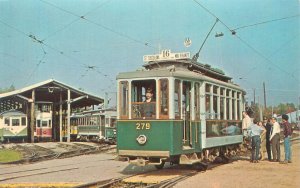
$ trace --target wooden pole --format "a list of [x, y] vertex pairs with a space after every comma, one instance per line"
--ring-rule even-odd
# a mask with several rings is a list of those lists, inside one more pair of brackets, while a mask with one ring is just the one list
[[60, 142], [62, 142], [62, 136], [63, 138], [62, 131], [62, 94], [60, 91], [60, 104], [59, 109], [60, 107], [59, 112], [59, 128]]
[[67, 136], [67, 142], [70, 142], [70, 120], [71, 106], [71, 94], [69, 88], [68, 90], [68, 100], [67, 105], [68, 103], [67, 118], [67, 134], [66, 132]]
[[267, 107], [266, 100], [266, 93], [265, 86], [265, 82], [263, 82], [263, 86], [264, 98], [264, 109], [268, 108]]
[[30, 120], [31, 118], [30, 125], [30, 142], [33, 143], [34, 143], [34, 131], [35, 115], [35, 91], [33, 88], [32, 92], [32, 96], [31, 111], [31, 116]]

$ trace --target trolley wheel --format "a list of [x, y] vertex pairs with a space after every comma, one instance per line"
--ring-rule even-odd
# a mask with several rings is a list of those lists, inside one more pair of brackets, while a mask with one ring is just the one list
[[165, 161], [161, 161], [163, 162], [159, 165], [155, 165], [156, 169], [162, 169], [164, 167]]

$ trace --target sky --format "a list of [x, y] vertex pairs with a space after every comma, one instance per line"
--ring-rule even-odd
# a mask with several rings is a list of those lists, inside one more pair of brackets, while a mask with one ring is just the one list
[[[267, 106], [289, 103], [300, 104], [300, 0], [294, 0], [205, 0], [99, 0], [0, 0], [0, 88], [4, 88], [14, 85], [17, 89], [52, 78], [59, 81], [104, 98], [106, 92], [111, 100], [111, 105], [115, 104], [116, 97], [116, 77], [119, 72], [133, 71], [141, 68], [143, 64], [143, 55], [157, 54], [164, 49], [169, 49], [173, 52], [190, 52], [192, 56], [198, 51], [218, 17], [218, 21], [205, 42], [198, 59], [202, 63], [209, 64], [213, 67], [221, 69], [247, 92], [246, 98], [249, 102], [254, 100], [254, 90], [256, 102], [263, 104], [263, 82], [266, 86]], [[193, 42], [189, 47], [184, 46], [184, 41], [188, 38]], [[223, 33], [223, 37], [214, 37], [218, 33]], [[235, 30], [236, 34], [232, 35], [231, 30]]]

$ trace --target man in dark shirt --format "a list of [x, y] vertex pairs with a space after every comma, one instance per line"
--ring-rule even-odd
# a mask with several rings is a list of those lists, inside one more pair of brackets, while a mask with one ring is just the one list
[[143, 111], [142, 115], [144, 119], [151, 118], [155, 118], [156, 111], [155, 102], [154, 97], [153, 99], [153, 94], [152, 89], [148, 88], [146, 92], [146, 98], [142, 106], [142, 113]]
[[266, 149], [268, 157], [269, 162], [270, 161], [272, 160], [271, 153], [270, 141], [271, 129], [272, 125], [270, 119], [271, 118], [267, 119], [267, 117], [264, 117], [263, 120], [263, 124], [266, 130]]
[[284, 164], [291, 163], [291, 154], [290, 139], [292, 135], [292, 128], [289, 122], [288, 123], [288, 119], [289, 117], [285, 114], [283, 115], [282, 116], [282, 120], [284, 140], [285, 157], [285, 160], [282, 162], [280, 162]]

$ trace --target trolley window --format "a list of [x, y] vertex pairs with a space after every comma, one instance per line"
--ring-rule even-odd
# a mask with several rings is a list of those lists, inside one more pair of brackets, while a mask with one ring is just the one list
[[116, 127], [116, 118], [111, 118], [110, 127]]
[[132, 118], [136, 119], [140, 118], [145, 119], [151, 119], [156, 117], [156, 98], [155, 100], [156, 93], [155, 88], [156, 90], [156, 81], [153, 79], [149, 80], [140, 80], [132, 81], [131, 94], [131, 109], [132, 113], [131, 114]]
[[120, 89], [119, 87], [120, 93], [119, 91], [120, 101], [120, 107], [119, 105], [120, 113], [120, 117], [123, 118], [128, 118], [128, 99], [129, 101], [128, 94], [128, 82], [126, 81], [121, 81], [120, 84]]
[[41, 120], [37, 120], [37, 127], [41, 127]]
[[7, 126], [10, 126], [10, 119], [9, 118], [5, 118], [4, 121]]
[[20, 124], [20, 119], [18, 119], [12, 118], [12, 126], [19, 126]]
[[48, 125], [48, 121], [42, 121], [42, 127], [47, 127]]
[[195, 120], [200, 120], [200, 92], [199, 94], [200, 85], [199, 83], [195, 83], [194, 88], [194, 94], [195, 108], [194, 106], [195, 112]]
[[181, 118], [180, 107], [181, 109], [180, 100], [181, 102], [180, 94], [181, 96], [180, 80], [175, 80], [175, 88], [174, 99], [174, 103], [175, 107], [174, 105], [175, 115], [175, 119], [179, 119]]
[[168, 89], [169, 91], [168, 79], [160, 79], [159, 82], [159, 93], [160, 101], [160, 118], [166, 119], [168, 118], [169, 108], [169, 99], [168, 94], [169, 96]]
[[225, 88], [221, 88], [220, 91], [220, 119], [226, 119], [225, 116], [224, 112], [225, 110], [225, 104], [226, 106], [225, 101], [226, 103], [225, 98]]
[[208, 84], [206, 84], [205, 87], [206, 94], [205, 96], [206, 112], [206, 119], [214, 119], [215, 111], [214, 113], [213, 106], [213, 102], [212, 89], [212, 85]]
[[27, 122], [26, 124], [26, 117], [22, 117], [21, 120], [22, 126], [26, 126]]

